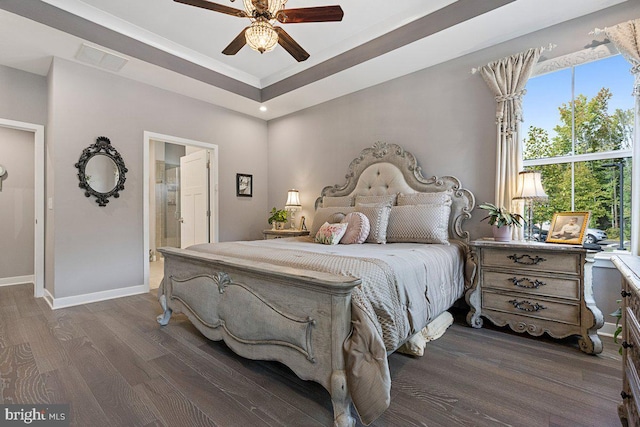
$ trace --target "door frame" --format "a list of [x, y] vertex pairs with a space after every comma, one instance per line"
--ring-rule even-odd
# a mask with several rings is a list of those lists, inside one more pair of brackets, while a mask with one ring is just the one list
[[150, 145], [152, 141], [159, 141], [178, 145], [199, 147], [209, 150], [212, 154], [209, 159], [210, 163], [209, 186], [210, 190], [209, 199], [209, 207], [211, 214], [209, 221], [209, 226], [210, 242], [218, 242], [219, 231], [218, 227], [219, 219], [218, 186], [218, 145], [206, 142], [177, 137], [148, 131], [144, 131], [143, 142], [143, 257], [143, 269], [144, 284], [149, 291], [149, 225], [150, 205], [149, 201], [150, 193], [150, 169], [149, 165], [150, 161]]
[[45, 246], [45, 164], [44, 126], [36, 124], [5, 119], [0, 118], [0, 127], [14, 129], [33, 133], [34, 137], [34, 166], [35, 180], [34, 205], [35, 209], [34, 258], [34, 297], [44, 297], [45, 259], [44, 261]]

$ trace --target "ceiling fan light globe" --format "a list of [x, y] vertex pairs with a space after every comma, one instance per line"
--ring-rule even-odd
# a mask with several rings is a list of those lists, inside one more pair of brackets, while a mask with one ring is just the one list
[[278, 43], [278, 34], [270, 23], [266, 21], [254, 21], [250, 27], [246, 29], [245, 34], [247, 44], [253, 49], [261, 53], [272, 51]]

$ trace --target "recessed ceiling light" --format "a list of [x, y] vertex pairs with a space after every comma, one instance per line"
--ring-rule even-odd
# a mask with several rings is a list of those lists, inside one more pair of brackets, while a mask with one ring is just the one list
[[263, 105], [259, 107], [259, 109], [261, 112], [265, 112], [267, 111], [267, 107]]

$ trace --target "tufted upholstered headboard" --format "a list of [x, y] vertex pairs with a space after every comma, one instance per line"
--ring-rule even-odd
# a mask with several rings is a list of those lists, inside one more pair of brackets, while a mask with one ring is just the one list
[[322, 191], [320, 196], [315, 203], [315, 208], [321, 207], [324, 196], [338, 197], [343, 196], [370, 195], [382, 195], [402, 193], [408, 194], [418, 192], [424, 192], [431, 193], [452, 190], [452, 199], [451, 214], [449, 222], [449, 238], [469, 242], [469, 232], [462, 229], [463, 221], [470, 218], [475, 204], [475, 197], [469, 190], [462, 188], [460, 181], [456, 178], [451, 176], [424, 178], [415, 158], [412, 154], [396, 144], [389, 144], [382, 142], [376, 142], [373, 147], [365, 149], [350, 163], [348, 172], [346, 176], [347, 183], [343, 185], [326, 186]]

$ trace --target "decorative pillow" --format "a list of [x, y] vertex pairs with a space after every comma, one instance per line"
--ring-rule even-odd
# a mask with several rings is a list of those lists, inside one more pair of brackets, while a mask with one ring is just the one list
[[322, 207], [349, 207], [354, 206], [354, 196], [323, 196]]
[[[317, 209], [314, 216], [310, 233], [311, 236], [314, 236], [325, 222], [330, 222], [329, 219], [332, 215], [339, 213], [345, 215], [354, 211], [356, 209], [353, 207], [332, 207], [324, 208], [325, 207]], [[345, 216], [341, 216], [336, 222], [340, 222]]]
[[395, 206], [391, 208], [388, 225], [387, 236], [387, 242], [401, 242], [432, 243], [449, 244], [448, 235], [448, 226], [451, 207], [446, 205], [407, 205], [405, 206]]
[[380, 204], [356, 204], [356, 211], [364, 214], [368, 218], [370, 226], [370, 231], [366, 241], [370, 243], [386, 243], [387, 239], [386, 240], [387, 229], [391, 207], [391, 204], [378, 205]]
[[364, 195], [357, 195], [355, 201], [356, 205], [361, 204], [382, 204], [382, 205], [386, 204], [395, 205], [396, 203], [397, 194], [391, 194], [389, 195], [368, 196]]
[[330, 245], [334, 245], [338, 244], [345, 233], [347, 228], [348, 224], [344, 223], [331, 224], [326, 221], [320, 228], [315, 237], [315, 242], [318, 243]]
[[332, 223], [339, 223], [343, 222], [343, 221], [346, 216], [346, 214], [342, 212], [337, 212], [328, 216], [327, 222]]
[[360, 212], [353, 212], [346, 215], [342, 222], [348, 224], [346, 231], [339, 244], [361, 244], [365, 242], [370, 232], [370, 224], [367, 216]]
[[419, 193], [419, 192], [408, 194], [399, 193], [397, 197], [397, 206], [412, 205], [442, 205], [447, 204], [450, 206], [452, 202], [452, 198], [453, 190], [447, 190], [443, 192], [429, 193]]

